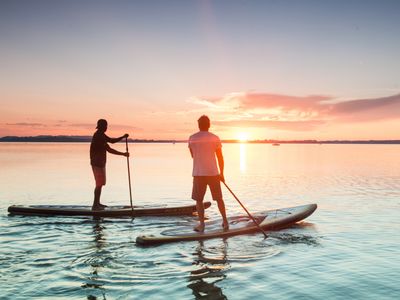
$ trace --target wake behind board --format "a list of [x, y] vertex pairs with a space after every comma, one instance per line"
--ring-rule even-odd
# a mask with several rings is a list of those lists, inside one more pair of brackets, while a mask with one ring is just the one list
[[[110, 206], [102, 210], [91, 210], [91, 206], [61, 205], [34, 205], [30, 206], [14, 205], [7, 208], [10, 215], [25, 215], [48, 216], [83, 216], [106, 217], [128, 217], [151, 216], [167, 216], [190, 215], [196, 211], [196, 205], [170, 207], [166, 206], [161, 207], [147, 206], [134, 206], [134, 210], [129, 206]], [[211, 206], [211, 202], [205, 202], [203, 207], [207, 208]]]
[[[232, 217], [228, 218], [230, 226], [229, 230], [224, 231], [221, 227], [221, 220], [206, 223], [205, 231], [202, 233], [198, 233], [194, 231], [192, 226], [185, 226], [185, 228], [179, 228], [162, 232], [160, 236], [148, 235], [144, 235], [137, 237], [136, 242], [141, 245], [152, 245], [166, 243], [185, 241], [192, 241], [209, 239], [214, 238], [223, 238], [238, 235], [254, 233], [259, 231], [259, 229], [248, 216], [243, 216], [239, 217]], [[253, 215], [260, 227], [264, 230], [277, 230], [287, 227], [308, 217], [316, 210], [317, 206], [316, 203], [294, 207], [271, 210]]]

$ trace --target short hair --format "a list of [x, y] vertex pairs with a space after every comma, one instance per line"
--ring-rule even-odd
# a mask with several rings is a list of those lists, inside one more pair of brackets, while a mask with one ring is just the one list
[[106, 128], [108, 124], [106, 120], [104, 119], [99, 119], [97, 122], [97, 127], [95, 128], [100, 129], [104, 129]]
[[208, 116], [204, 115], [202, 115], [198, 120], [198, 125], [200, 130], [208, 130], [210, 127], [210, 120]]

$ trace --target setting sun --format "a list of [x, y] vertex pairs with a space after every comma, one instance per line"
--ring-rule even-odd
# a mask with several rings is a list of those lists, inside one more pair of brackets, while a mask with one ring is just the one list
[[239, 140], [241, 142], [247, 142], [249, 139], [249, 134], [246, 132], [239, 132], [237, 135], [237, 140]]

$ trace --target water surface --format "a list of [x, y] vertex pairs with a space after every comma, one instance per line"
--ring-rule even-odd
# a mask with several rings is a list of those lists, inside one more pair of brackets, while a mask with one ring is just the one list
[[[91, 205], [94, 185], [88, 157], [89, 144], [73, 143], [0, 143], [0, 295], [1, 299], [156, 299], [248, 299], [253, 296], [262, 299], [396, 299], [400, 296], [399, 280], [400, 212], [400, 147], [396, 145], [283, 145], [276, 147], [266, 144], [223, 144], [227, 183], [251, 212], [316, 202], [319, 206], [316, 212], [302, 223], [287, 229], [271, 233], [268, 239], [259, 234], [212, 240], [171, 244], [154, 247], [140, 247], [134, 243], [139, 234], [154, 234], [181, 226], [194, 226], [194, 217], [174, 217], [107, 219], [94, 220], [90, 218], [7, 216], [7, 206], [14, 204], [62, 204]], [[131, 144], [131, 171], [134, 203], [138, 205], [191, 205], [191, 159], [186, 144]], [[106, 204], [129, 204], [129, 195], [126, 160], [122, 157], [108, 155], [107, 184], [103, 191], [102, 202]], [[242, 209], [225, 189], [224, 192], [228, 215], [244, 215]], [[214, 220], [220, 217], [214, 204], [207, 212], [208, 219]], [[123, 150], [124, 144], [114, 146]]]

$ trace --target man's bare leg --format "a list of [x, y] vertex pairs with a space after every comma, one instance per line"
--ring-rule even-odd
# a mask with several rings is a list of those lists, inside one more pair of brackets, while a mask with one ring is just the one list
[[196, 208], [198, 215], [200, 224], [194, 228], [195, 231], [202, 232], [204, 231], [205, 225], [204, 208], [203, 201], [196, 200]]
[[97, 210], [102, 208], [102, 205], [100, 203], [100, 197], [102, 189], [102, 186], [97, 186], [94, 191], [94, 201], [92, 206], [92, 210]]
[[218, 208], [223, 219], [223, 222], [222, 226], [224, 230], [228, 230], [229, 228], [229, 224], [227, 220], [226, 213], [225, 204], [224, 206], [224, 201], [222, 199], [217, 201], [218, 207]]

